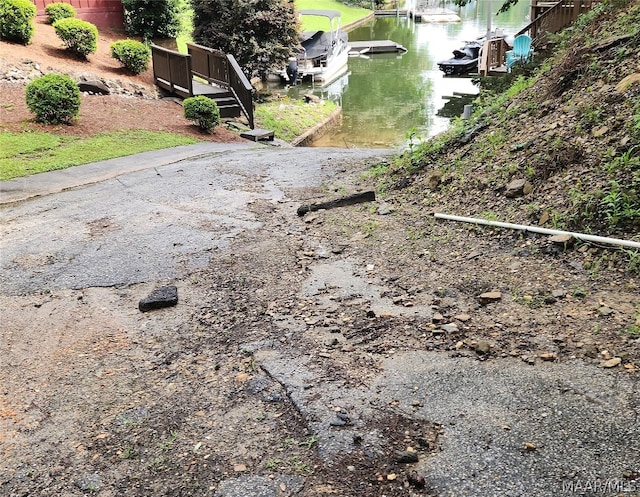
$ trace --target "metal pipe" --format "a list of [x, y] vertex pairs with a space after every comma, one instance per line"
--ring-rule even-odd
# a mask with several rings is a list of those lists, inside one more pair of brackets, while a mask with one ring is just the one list
[[438, 219], [442, 219], [477, 224], [532, 232], [550, 235], [570, 235], [580, 240], [606, 244], [640, 249], [640, 242], [619, 239], [578, 233], [532, 226], [492, 221], [482, 219], [435, 213], [434, 216]]

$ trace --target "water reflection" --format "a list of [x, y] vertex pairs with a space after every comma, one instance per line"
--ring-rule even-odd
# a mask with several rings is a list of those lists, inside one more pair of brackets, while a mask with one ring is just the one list
[[451, 113], [462, 112], [456, 105], [464, 106], [465, 101], [444, 98], [460, 94], [477, 94], [478, 89], [467, 77], [445, 77], [436, 65], [438, 61], [449, 58], [454, 49], [460, 48], [462, 42], [483, 36], [489, 26], [502, 29], [507, 33], [513, 33], [525, 25], [529, 9], [528, 2], [520, 2], [506, 14], [494, 15], [502, 2], [493, 2], [491, 22], [487, 23], [489, 1], [476, 0], [460, 10], [451, 4], [446, 7], [459, 13], [462, 22], [437, 24], [429, 23], [416, 23], [405, 18], [379, 17], [369, 24], [349, 32], [349, 40], [393, 40], [408, 49], [404, 54], [381, 54], [349, 58], [347, 74], [327, 87], [305, 85], [288, 89], [289, 96], [296, 97], [310, 91], [324, 98], [329, 98], [343, 106], [343, 123], [341, 129], [320, 139], [314, 146], [378, 147], [399, 146], [404, 143], [409, 132], [424, 137], [432, 136], [448, 128]]

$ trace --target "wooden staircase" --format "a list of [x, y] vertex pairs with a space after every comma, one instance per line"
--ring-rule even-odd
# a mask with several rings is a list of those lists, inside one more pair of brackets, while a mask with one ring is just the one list
[[188, 55], [152, 44], [152, 60], [155, 85], [169, 94], [184, 98], [200, 95], [206, 96], [214, 100], [218, 106], [221, 117], [230, 118], [245, 116], [251, 129], [255, 128], [253, 109], [253, 88], [232, 55], [195, 44], [187, 44]]

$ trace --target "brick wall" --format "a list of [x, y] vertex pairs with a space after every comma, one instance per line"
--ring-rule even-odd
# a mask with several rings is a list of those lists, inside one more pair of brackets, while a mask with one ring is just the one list
[[48, 4], [57, 1], [63, 1], [72, 5], [77, 11], [77, 17], [94, 24], [99, 28], [110, 27], [108, 28], [123, 29], [123, 12], [122, 5], [120, 0], [32, 0], [38, 10], [37, 16], [45, 16], [44, 8]]

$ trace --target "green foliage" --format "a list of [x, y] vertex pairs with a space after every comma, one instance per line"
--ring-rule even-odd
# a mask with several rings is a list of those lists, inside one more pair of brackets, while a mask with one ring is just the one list
[[45, 12], [48, 17], [47, 21], [50, 25], [61, 19], [68, 18], [72, 18], [76, 16], [76, 9], [71, 5], [67, 3], [61, 2], [56, 2], [46, 5]]
[[192, 97], [185, 99], [183, 103], [184, 113], [185, 118], [193, 121], [204, 131], [209, 132], [215, 128], [220, 122], [220, 113], [217, 104], [210, 98], [200, 95], [201, 96]]
[[47, 74], [29, 83], [26, 88], [26, 102], [28, 107], [36, 116], [37, 121], [49, 124], [55, 124], [68, 123], [79, 114], [80, 102], [80, 92], [77, 84], [68, 75], [52, 74]]
[[625, 186], [620, 185], [616, 180], [611, 181], [607, 192], [601, 201], [605, 217], [611, 227], [615, 228], [620, 225], [625, 224], [636, 225], [640, 219], [640, 175], [636, 180]]
[[263, 76], [268, 72], [282, 67], [292, 52], [292, 48], [298, 45], [297, 21], [292, 3], [285, 0], [257, 0], [253, 1], [227, 0], [193, 0], [194, 18], [194, 39], [201, 44], [233, 55], [245, 73], [251, 76]]
[[34, 20], [37, 10], [34, 4], [28, 0], [0, 0], [0, 39], [4, 39], [21, 43], [28, 44], [34, 32]]
[[75, 18], [65, 18], [57, 21], [53, 24], [54, 29], [59, 38], [63, 41], [67, 48], [77, 56], [84, 58], [89, 54], [97, 51], [98, 30], [94, 24]]
[[148, 69], [151, 52], [150, 48], [145, 44], [135, 40], [126, 39], [128, 40], [120, 40], [112, 43], [110, 47], [111, 51], [111, 56], [120, 62], [133, 74], [139, 74]]
[[122, 0], [124, 15], [125, 30], [128, 34], [142, 37], [146, 40], [150, 40], [154, 38], [172, 38], [176, 37], [180, 29], [180, 9], [179, 0]]
[[138, 130], [127, 130], [103, 133], [90, 137], [83, 137], [72, 135], [59, 135], [51, 133], [33, 132], [13, 133], [0, 131], [0, 181], [53, 170], [64, 169], [70, 167], [148, 151], [195, 143], [194, 138], [162, 132], [154, 132]]

